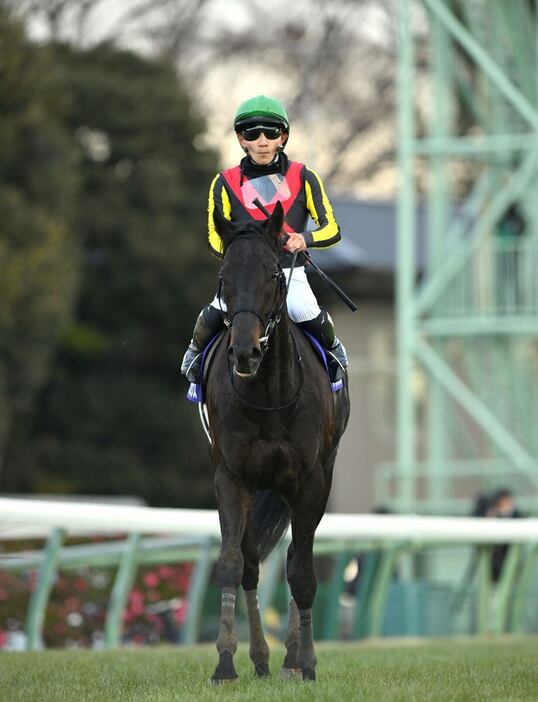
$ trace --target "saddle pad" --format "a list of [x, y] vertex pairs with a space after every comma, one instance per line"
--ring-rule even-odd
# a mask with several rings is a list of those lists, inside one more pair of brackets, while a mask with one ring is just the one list
[[203, 403], [204, 399], [204, 387], [206, 382], [209, 369], [214, 353], [227, 330], [225, 328], [213, 337], [207, 345], [202, 353], [202, 358], [199, 377], [201, 382], [197, 383], [191, 383], [188, 391], [186, 397], [188, 400], [194, 403]]
[[344, 380], [340, 379], [335, 382], [331, 382], [329, 371], [327, 356], [328, 353], [338, 362], [338, 360], [329, 352], [327, 352], [318, 340], [311, 334], [303, 329], [301, 329], [302, 332], [309, 340], [321, 361], [327, 373], [331, 387], [332, 392], [337, 392], [343, 388], [344, 384]]

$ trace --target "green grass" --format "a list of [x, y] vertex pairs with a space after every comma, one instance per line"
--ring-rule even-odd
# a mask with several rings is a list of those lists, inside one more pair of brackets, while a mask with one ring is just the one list
[[277, 675], [284, 649], [279, 647], [271, 652], [272, 678], [261, 680], [254, 678], [245, 644], [241, 645], [236, 658], [239, 680], [219, 686], [209, 686], [208, 681], [216, 663], [217, 655], [213, 646], [121, 650], [106, 652], [76, 651], [50, 651], [35, 653], [0, 653], [0, 701], [31, 702], [119, 702], [134, 700], [144, 702], [225, 700], [290, 702], [318, 700], [344, 702], [355, 700], [456, 702], [538, 700], [538, 638], [508, 638], [501, 640], [426, 641], [417, 643], [345, 644], [318, 644], [318, 682], [281, 681]]

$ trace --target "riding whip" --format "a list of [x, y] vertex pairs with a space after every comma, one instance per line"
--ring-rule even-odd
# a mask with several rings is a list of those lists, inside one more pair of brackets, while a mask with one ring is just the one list
[[[357, 306], [353, 302], [335, 282], [316, 264], [312, 260], [308, 252], [303, 250], [303, 254], [309, 263], [320, 276], [321, 278], [325, 280], [344, 302], [353, 312], [357, 310]], [[258, 197], [253, 200], [253, 202], [266, 217], [270, 217], [270, 213], [267, 209], [261, 202]]]

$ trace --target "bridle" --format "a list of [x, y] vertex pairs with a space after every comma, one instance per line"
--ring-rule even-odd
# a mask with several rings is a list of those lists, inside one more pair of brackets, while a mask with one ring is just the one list
[[[222, 309], [221, 296], [223, 281], [222, 271], [219, 275], [219, 280], [217, 294], [219, 305], [224, 317], [224, 322], [230, 330], [236, 315], [248, 313], [256, 316], [265, 330], [263, 336], [259, 338], [262, 360], [269, 347], [269, 340], [271, 335], [280, 321], [286, 305], [288, 291], [297, 255], [294, 253], [289, 277], [287, 281], [280, 263], [276, 261], [277, 268], [273, 274], [273, 279], [277, 279], [279, 284], [275, 293], [275, 299], [271, 311], [265, 320], [259, 312], [251, 308], [239, 308], [230, 313]], [[291, 338], [299, 366], [300, 376], [299, 388], [293, 398], [289, 401], [280, 405], [271, 407], [257, 405], [244, 397], [239, 393], [231, 375], [231, 382], [233, 390], [242, 403], [253, 409], [264, 411], [276, 411], [285, 409], [294, 405], [298, 400], [304, 386], [304, 373], [302, 365], [302, 360], [298, 352], [295, 340], [292, 333]], [[274, 251], [269, 243], [259, 234], [246, 234], [232, 240], [226, 248], [225, 255], [233, 243], [238, 240], [255, 239], [263, 242], [274, 255]]]
[[[222, 309], [221, 295], [223, 283], [223, 278], [222, 273], [219, 273], [217, 296], [220, 308], [224, 317], [224, 322], [230, 330], [234, 320], [237, 315], [247, 313], [256, 316], [260, 322], [261, 328], [265, 330], [263, 335], [259, 339], [262, 356], [267, 352], [269, 345], [269, 341], [270, 337], [280, 320], [286, 305], [286, 301], [288, 288], [286, 281], [285, 275], [278, 261], [276, 261], [276, 267], [275, 272], [271, 275], [273, 280], [278, 280], [278, 286], [275, 294], [275, 298], [270, 312], [265, 319], [260, 313], [252, 308], [238, 308], [231, 313]], [[231, 240], [226, 249], [226, 253], [234, 242], [241, 240], [255, 239], [262, 242], [275, 254], [270, 244], [266, 242], [262, 235], [247, 234]]]

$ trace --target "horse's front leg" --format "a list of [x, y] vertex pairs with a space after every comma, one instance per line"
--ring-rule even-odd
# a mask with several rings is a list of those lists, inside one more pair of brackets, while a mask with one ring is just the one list
[[233, 660], [237, 647], [237, 637], [235, 629], [235, 603], [237, 590], [243, 577], [243, 556], [241, 550], [241, 545], [246, 523], [246, 517], [253, 497], [240, 480], [231, 474], [222, 462], [217, 468], [215, 481], [222, 540], [221, 550], [217, 563], [217, 578], [221, 591], [221, 608], [220, 627], [217, 642], [219, 661], [211, 680], [216, 683], [237, 678]]
[[244, 558], [244, 570], [242, 584], [245, 593], [249, 626], [250, 642], [249, 655], [254, 665], [256, 676], [263, 677], [270, 675], [268, 664], [270, 651], [264, 635], [260, 614], [257, 595], [257, 589], [259, 574], [259, 557], [257, 548], [254, 541], [252, 528], [248, 519], [242, 543], [242, 550]]
[[[312, 608], [316, 590], [316, 580], [313, 564], [313, 547], [314, 533], [317, 523], [312, 520], [310, 515], [296, 518], [295, 514], [292, 519], [293, 547], [293, 554], [288, 562], [288, 579], [293, 599], [297, 607], [299, 623], [298, 632], [298, 650], [294, 645], [297, 640], [297, 615], [292, 604], [290, 608], [290, 625], [289, 629], [290, 639], [288, 648], [289, 660], [285, 660], [285, 667], [289, 669], [295, 668], [295, 663], [302, 673], [303, 680], [315, 680], [315, 670], [317, 662], [314, 649], [312, 622]], [[295, 651], [298, 652], [295, 660]], [[291, 675], [296, 671], [290, 671]]]
[[[317, 662], [314, 649], [312, 622], [312, 607], [317, 587], [313, 559], [313, 542], [316, 528], [324, 512], [330, 487], [330, 481], [325, 473], [325, 480], [312, 479], [301, 489], [300, 498], [292, 506], [292, 543], [288, 551], [287, 576], [293, 599], [299, 612], [294, 611], [293, 604], [290, 608], [290, 623], [288, 633], [289, 645], [287, 645], [288, 653], [283, 667], [294, 668], [296, 662], [302, 673], [303, 680], [315, 680], [315, 670]], [[321, 467], [318, 468], [317, 475], [321, 474]], [[298, 639], [298, 650], [294, 645]], [[297, 636], [297, 618], [299, 631]], [[298, 652], [295, 660], [294, 651]]]
[[298, 658], [300, 637], [300, 618], [298, 608], [292, 596], [289, 606], [289, 616], [287, 632], [285, 640], [285, 644], [287, 652], [280, 672], [281, 678], [284, 679], [302, 678], [302, 672], [299, 666]]

